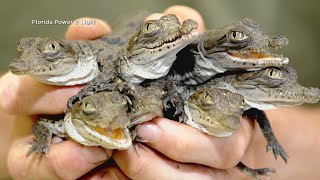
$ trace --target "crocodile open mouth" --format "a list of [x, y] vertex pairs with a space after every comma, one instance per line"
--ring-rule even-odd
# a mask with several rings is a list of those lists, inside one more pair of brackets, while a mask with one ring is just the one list
[[230, 55], [240, 58], [245, 59], [253, 59], [268, 58], [272, 57], [271, 55], [263, 52], [251, 51], [253, 50], [249, 51], [251, 50], [247, 51], [243, 51], [233, 52], [229, 52], [229, 56]]
[[224, 55], [224, 56], [227, 54], [229, 61], [230, 66], [239, 66], [243, 68], [257, 68], [269, 66], [280, 67], [284, 65], [289, 63], [289, 59], [288, 58], [281, 55], [275, 54], [270, 53], [266, 51], [250, 50], [241, 50], [239, 51], [227, 51]]
[[283, 55], [272, 54], [268, 52], [252, 50], [243, 50], [241, 51], [228, 51], [228, 54], [235, 57], [242, 59], [248, 59], [248, 60], [252, 59], [257, 60], [261, 59], [265, 60], [267, 59], [272, 60], [276, 60], [281, 61], [287, 58], [282, 56]]
[[107, 127], [105, 128], [99, 126], [94, 126], [86, 125], [81, 127], [85, 130], [79, 133], [85, 136], [91, 140], [97, 142], [103, 147], [111, 149], [119, 149], [119, 150], [123, 149], [127, 149], [132, 144], [131, 139], [131, 137], [128, 129], [126, 128], [120, 128], [112, 129]]
[[121, 150], [129, 148], [132, 144], [131, 135], [130, 137], [129, 129], [125, 127], [126, 128], [117, 128], [113, 129], [105, 127], [96, 126], [92, 126], [88, 124], [84, 121], [76, 118], [72, 118], [71, 113], [66, 113], [64, 120], [64, 124], [67, 132], [70, 137], [76, 141], [82, 144], [87, 145], [101, 146], [108, 149], [117, 149]]
[[120, 128], [114, 129], [108, 128], [104, 128], [97, 126], [93, 127], [92, 126], [92, 130], [93, 130], [102, 135], [103, 136], [107, 137], [111, 139], [118, 140], [124, 139], [126, 138], [125, 134], [124, 129]]

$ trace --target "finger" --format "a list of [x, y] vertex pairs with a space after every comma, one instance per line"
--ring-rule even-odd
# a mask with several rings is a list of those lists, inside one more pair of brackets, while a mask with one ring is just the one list
[[75, 94], [81, 90], [81, 86], [64, 87], [64, 88], [59, 87], [55, 86], [46, 85], [37, 81], [33, 79], [29, 76], [16, 76], [9, 72], [0, 78], [0, 104], [1, 108], [7, 112], [17, 114], [55, 114], [63, 112], [68, 99]]
[[203, 32], [206, 30], [204, 21], [200, 13], [194, 9], [187, 6], [177, 5], [169, 7], [165, 10], [164, 11], [165, 14], [174, 14], [178, 17], [181, 22], [187, 20], [187, 19], [191, 19], [195, 20], [198, 24], [198, 30], [199, 32]]
[[8, 157], [8, 168], [10, 173], [14, 179], [75, 179], [82, 176], [91, 170], [111, 157], [112, 151], [106, 151], [101, 148], [93, 147], [83, 146], [73, 141], [64, 141], [58, 144], [52, 143], [47, 157], [43, 156], [38, 162], [37, 158], [37, 154], [33, 154], [26, 158], [26, 154], [30, 146], [27, 142], [32, 142], [32, 137], [30, 136], [26, 138], [21, 139], [13, 143], [9, 152]]
[[245, 153], [251, 139], [252, 129], [251, 125], [248, 120], [242, 120], [241, 128], [230, 137], [220, 138], [208, 135], [190, 126], [163, 118], [158, 118], [150, 122], [145, 123], [138, 127], [137, 132], [140, 138], [147, 141], [148, 145], [172, 159], [180, 162], [197, 163], [221, 169], [225, 169], [233, 167], [237, 164]]
[[119, 168], [119, 167], [110, 166], [102, 169], [100, 169], [96, 171], [91, 172], [85, 175], [85, 176], [79, 179], [83, 180], [129, 180], [130, 178], [125, 175]]
[[[69, 26], [66, 33], [65, 38], [71, 40], [79, 40], [96, 39], [100, 37], [110, 33], [111, 32], [111, 28], [105, 21], [95, 18], [85, 17], [74, 20], [74, 23]], [[84, 24], [84, 22], [94, 23], [92, 24]]]
[[132, 179], [194, 179], [211, 179], [214, 177], [221, 179], [227, 175], [226, 171], [221, 170], [217, 170], [209, 167], [196, 164], [186, 164], [174, 161], [169, 159], [145, 146], [146, 145], [139, 144], [139, 151], [140, 155], [138, 155], [134, 148], [131, 146], [128, 150], [124, 151], [114, 151], [113, 158], [122, 171], [129, 177]]

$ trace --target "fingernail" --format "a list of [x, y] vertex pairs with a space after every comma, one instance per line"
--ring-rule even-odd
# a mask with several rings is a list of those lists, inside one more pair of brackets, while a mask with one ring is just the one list
[[82, 151], [83, 152], [81, 152], [84, 158], [85, 159], [86, 159], [88, 163], [93, 163], [91, 164], [98, 163], [99, 163], [108, 159], [109, 159], [107, 152], [102, 149], [98, 147], [95, 147], [83, 146]]
[[149, 123], [145, 123], [137, 127], [137, 134], [140, 139], [145, 140], [150, 143], [154, 143], [154, 142], [158, 141], [159, 137], [159, 130], [157, 126], [153, 123], [151, 122], [147, 122]]
[[51, 141], [53, 144], [58, 144], [62, 142], [64, 140], [60, 137], [56, 136], [54, 136]]

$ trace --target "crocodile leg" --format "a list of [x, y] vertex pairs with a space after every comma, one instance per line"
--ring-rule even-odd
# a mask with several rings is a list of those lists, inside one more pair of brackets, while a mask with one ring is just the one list
[[38, 158], [39, 160], [43, 152], [44, 154], [45, 152], [46, 156], [47, 156], [52, 137], [53, 134], [57, 135], [60, 137], [67, 137], [67, 136], [63, 123], [63, 119], [56, 121], [58, 120], [51, 120], [43, 118], [41, 118], [33, 125], [32, 129], [33, 133], [35, 136], [35, 142], [30, 143], [32, 144], [31, 148], [30, 148], [27, 153], [27, 157], [33, 153], [34, 151], [38, 154]]
[[69, 109], [78, 101], [79, 101], [85, 97], [94, 93], [100, 92], [105, 90], [108, 84], [109, 83], [115, 78], [115, 74], [111, 72], [109, 73], [102, 73], [98, 76], [82, 89], [81, 90], [79, 93], [73, 96], [68, 100], [66, 109], [65, 113]]
[[267, 142], [267, 151], [272, 150], [275, 158], [276, 160], [279, 154], [286, 163], [287, 163], [287, 154], [276, 138], [273, 132], [269, 121], [264, 111], [256, 109], [257, 108], [250, 108], [250, 109], [245, 111], [243, 114], [251, 119], [255, 119], [259, 125], [265, 138]]
[[175, 83], [171, 82], [172, 83], [166, 83], [165, 88], [167, 91], [167, 93], [163, 101], [165, 110], [166, 110], [169, 108], [168, 104], [170, 103], [175, 108], [175, 112], [173, 116], [179, 115], [179, 122], [181, 122], [185, 123], [187, 120], [188, 119], [186, 114], [184, 110], [184, 101], [181, 95], [178, 90], [177, 86]]
[[256, 179], [260, 180], [260, 176], [267, 176], [267, 177], [271, 174], [269, 173], [274, 173], [276, 172], [275, 169], [271, 168], [267, 168], [253, 169], [248, 167], [244, 164], [241, 162], [239, 162], [236, 166], [240, 171], [249, 176], [255, 177]]

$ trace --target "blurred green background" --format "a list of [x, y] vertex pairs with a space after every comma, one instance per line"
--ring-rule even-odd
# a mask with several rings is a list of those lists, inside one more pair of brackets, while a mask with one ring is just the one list
[[172, 5], [179, 4], [191, 6], [201, 12], [209, 29], [240, 20], [245, 17], [255, 18], [260, 24], [267, 34], [274, 34], [281, 33], [288, 37], [290, 41], [289, 46], [281, 50], [284, 55], [290, 58], [290, 62], [298, 71], [300, 83], [307, 86], [320, 86], [320, 60], [318, 54], [320, 50], [320, 19], [319, 3], [316, 1], [310, 1], [270, 0], [266, 1], [248, 0], [236, 1], [226, 0], [222, 1], [216, 0], [173, 1], [163, 0], [146, 1], [140, 0], [123, 1], [121, 0], [113, 1], [109, 0], [103, 1], [65, 1], [61, 0], [49, 1], [40, 1], [31, 0], [27, 1], [0, 1], [0, 20], [1, 24], [0, 45], [0, 72], [5, 73], [8, 69], [8, 65], [13, 58], [17, 57], [16, 47], [20, 37], [33, 36], [63, 38], [68, 25], [35, 25], [31, 24], [32, 19], [39, 20], [53, 19], [64, 20], [73, 20], [80, 17], [86, 16], [97, 17], [106, 20], [112, 24], [118, 16], [124, 16], [140, 10], [147, 10], [150, 12], [160, 12]]

